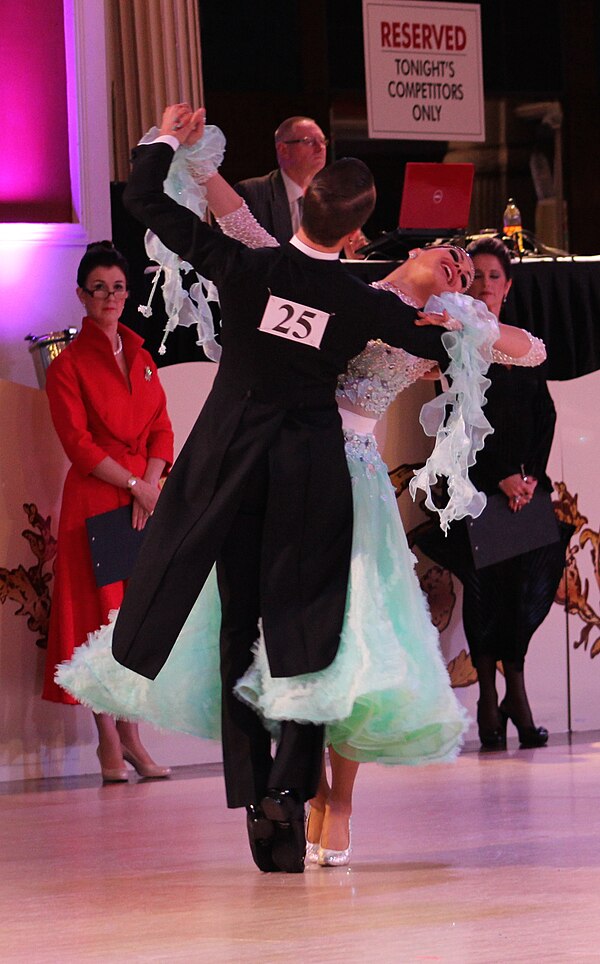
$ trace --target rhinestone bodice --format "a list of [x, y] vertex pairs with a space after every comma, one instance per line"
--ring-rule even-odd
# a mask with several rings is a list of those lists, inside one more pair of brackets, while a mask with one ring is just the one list
[[364, 350], [349, 363], [347, 371], [338, 378], [337, 398], [340, 403], [345, 399], [358, 406], [372, 417], [381, 417], [398, 393], [402, 391], [434, 367], [435, 362], [413, 356], [402, 349], [392, 347], [379, 340], [369, 342]]

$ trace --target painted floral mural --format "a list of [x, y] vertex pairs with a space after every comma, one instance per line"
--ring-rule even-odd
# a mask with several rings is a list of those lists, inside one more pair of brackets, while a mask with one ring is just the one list
[[50, 612], [50, 584], [53, 576], [50, 565], [56, 554], [56, 540], [51, 532], [51, 517], [43, 518], [34, 503], [25, 503], [23, 507], [30, 527], [21, 533], [36, 560], [34, 565], [19, 564], [13, 569], [0, 567], [0, 601], [3, 605], [9, 601], [17, 605], [15, 616], [26, 616], [28, 628], [37, 636], [36, 644], [42, 648], [46, 647]]

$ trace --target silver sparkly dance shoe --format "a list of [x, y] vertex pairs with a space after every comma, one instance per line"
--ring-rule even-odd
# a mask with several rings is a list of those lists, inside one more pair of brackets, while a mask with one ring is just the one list
[[318, 861], [320, 846], [318, 843], [312, 843], [306, 840], [306, 849], [305, 860], [307, 863], [311, 863], [315, 864], [319, 862]]
[[340, 851], [319, 847], [317, 859], [319, 866], [326, 867], [335, 867], [347, 865], [350, 861], [350, 857], [352, 852], [351, 839], [351, 821], [349, 821], [348, 834], [349, 832], [349, 845], [347, 849]]
[[[316, 864], [318, 861], [318, 855], [320, 847], [320, 843], [311, 843], [306, 838], [306, 843], [305, 862]], [[308, 832], [308, 827], [311, 811], [310, 805], [307, 809], [305, 816], [305, 835], [307, 838]]]

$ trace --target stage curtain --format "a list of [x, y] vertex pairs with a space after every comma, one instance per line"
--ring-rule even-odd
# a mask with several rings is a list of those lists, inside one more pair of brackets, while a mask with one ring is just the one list
[[130, 151], [144, 132], [159, 121], [164, 107], [170, 103], [186, 101], [195, 106], [203, 104], [198, 0], [117, 0], [107, 0], [107, 50], [112, 140], [111, 179], [124, 182], [128, 178]]

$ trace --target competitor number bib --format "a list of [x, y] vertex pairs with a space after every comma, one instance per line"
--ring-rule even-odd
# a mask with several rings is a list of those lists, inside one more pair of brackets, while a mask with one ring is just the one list
[[293, 342], [309, 345], [319, 350], [321, 341], [331, 315], [325, 312], [272, 295], [270, 295], [259, 327], [261, 331], [287, 339]]

